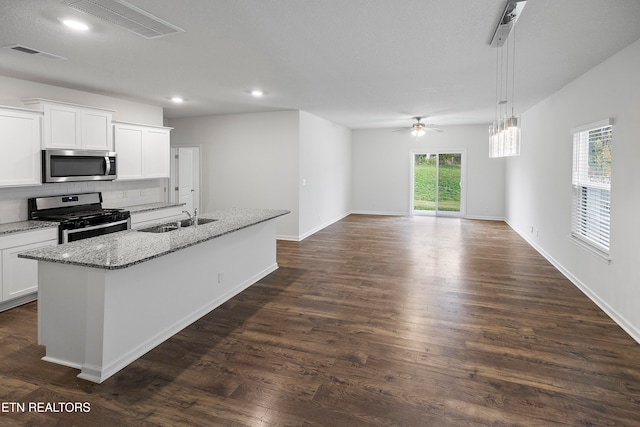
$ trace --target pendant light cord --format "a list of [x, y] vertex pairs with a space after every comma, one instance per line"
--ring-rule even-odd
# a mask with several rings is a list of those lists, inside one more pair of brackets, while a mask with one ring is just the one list
[[512, 91], [511, 95], [512, 99], [512, 116], [514, 116], [514, 111], [515, 89], [515, 65], [516, 43], [516, 26], [518, 25], [514, 25], [513, 28], [513, 45], [512, 66]]
[[496, 125], [499, 119], [499, 86], [500, 88], [499, 81], [499, 63], [500, 49], [496, 49], [496, 75], [495, 94], [496, 98], [495, 99], [495, 121]]

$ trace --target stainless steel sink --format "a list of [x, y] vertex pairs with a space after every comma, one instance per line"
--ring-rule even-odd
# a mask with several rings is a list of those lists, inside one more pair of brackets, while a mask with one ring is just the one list
[[[198, 218], [198, 225], [201, 225], [217, 221], [217, 219], [202, 218]], [[192, 221], [189, 219], [187, 220], [183, 220], [186, 221]]]
[[[163, 233], [172, 231], [177, 230], [181, 228], [187, 228], [193, 226], [192, 219], [184, 219], [179, 221], [171, 222], [141, 229], [137, 230], [141, 232], [158, 233]], [[201, 225], [216, 221], [218, 219], [198, 218], [198, 225]]]

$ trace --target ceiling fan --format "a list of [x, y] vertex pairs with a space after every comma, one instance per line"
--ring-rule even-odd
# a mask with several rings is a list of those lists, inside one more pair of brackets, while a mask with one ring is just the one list
[[399, 129], [394, 130], [394, 132], [411, 132], [412, 135], [418, 137], [423, 136], [427, 132], [443, 132], [443, 130], [434, 126], [433, 124], [426, 124], [421, 122], [423, 117], [417, 116], [412, 118], [417, 121], [410, 126], [412, 127]]

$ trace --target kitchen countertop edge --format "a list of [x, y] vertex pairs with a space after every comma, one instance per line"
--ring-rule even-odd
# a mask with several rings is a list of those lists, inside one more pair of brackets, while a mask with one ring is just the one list
[[25, 221], [20, 221], [0, 224], [0, 237], [11, 234], [16, 233], [48, 228], [58, 227], [59, 223], [51, 221], [46, 221], [24, 220]]
[[[74, 242], [68, 244], [45, 248], [37, 249], [19, 254], [20, 258], [71, 265], [109, 270], [120, 270], [196, 245], [275, 218], [289, 214], [290, 210], [260, 209], [229, 209], [199, 216], [203, 218], [218, 219], [213, 223], [199, 225], [197, 231], [207, 227], [204, 233], [198, 235], [194, 234], [182, 242], [168, 248], [162, 248], [151, 252], [130, 261], [113, 264], [95, 261], [85, 261], [81, 257], [89, 257], [98, 251], [101, 245], [105, 246], [104, 251], [113, 250], [108, 247], [109, 243], [130, 236], [134, 233], [149, 243], [148, 247], [158, 242], [165, 243], [162, 239], [170, 239], [171, 234], [179, 231], [158, 234], [141, 232], [137, 230], [129, 230]], [[237, 224], [232, 223], [225, 225], [232, 220], [224, 218], [225, 214], [239, 215], [243, 213], [258, 216], [248, 221]], [[65, 258], [67, 248], [76, 248], [76, 253]], [[96, 248], [88, 250], [87, 246], [97, 244]], [[133, 251], [137, 256], [140, 251]]]
[[183, 206], [186, 204], [184, 203], [169, 203], [157, 202], [159, 203], [140, 204], [142, 205], [125, 206], [120, 208], [128, 211], [132, 214], [148, 212], [176, 207]]

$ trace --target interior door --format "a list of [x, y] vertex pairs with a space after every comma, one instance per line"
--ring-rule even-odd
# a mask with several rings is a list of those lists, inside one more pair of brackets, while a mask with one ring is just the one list
[[444, 152], [442, 153], [417, 153], [413, 155], [413, 186], [412, 209], [413, 214], [424, 215], [460, 216], [463, 199], [462, 183], [463, 171], [463, 159], [462, 152]]
[[191, 213], [196, 209], [200, 210], [200, 182], [199, 177], [200, 173], [199, 168], [199, 147], [174, 147], [172, 150], [172, 156], [175, 160], [172, 169], [171, 178], [172, 176], [172, 186], [174, 190], [172, 201], [180, 203], [184, 203], [184, 209]]
[[193, 213], [194, 204], [193, 202], [195, 190], [192, 168], [193, 160], [193, 154], [191, 150], [179, 149], [178, 160], [178, 203], [185, 203], [185, 208], [188, 212]]

